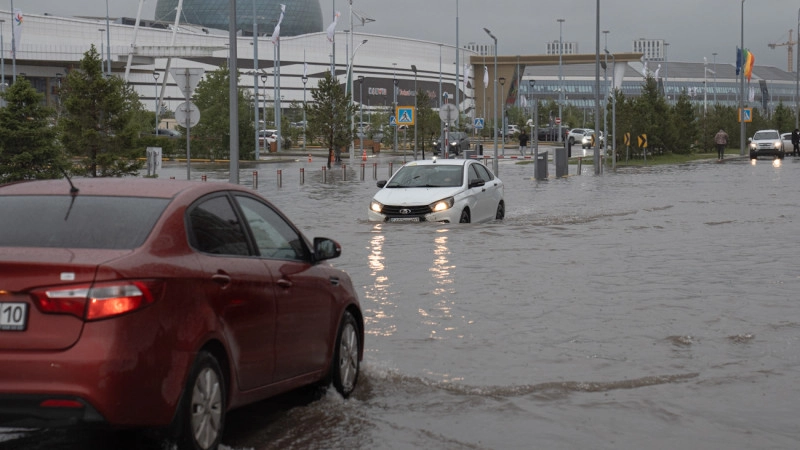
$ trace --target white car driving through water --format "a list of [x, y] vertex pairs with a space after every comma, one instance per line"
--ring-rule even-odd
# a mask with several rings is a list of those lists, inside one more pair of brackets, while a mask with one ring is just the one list
[[368, 212], [369, 220], [375, 222], [427, 222], [460, 223], [483, 222], [503, 219], [505, 214], [504, 191], [504, 183], [484, 165], [476, 160], [466, 159], [434, 159], [413, 161], [404, 165], [388, 180], [377, 181], [377, 185], [380, 189], [371, 201]]

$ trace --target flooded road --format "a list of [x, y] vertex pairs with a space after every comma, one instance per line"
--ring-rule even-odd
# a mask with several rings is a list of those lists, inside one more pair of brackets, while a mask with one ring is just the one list
[[[356, 169], [343, 182], [340, 169], [330, 171], [322, 184], [321, 163], [260, 164], [258, 190], [284, 211], [309, 236], [334, 237], [343, 247], [343, 256], [332, 263], [350, 273], [361, 297], [367, 330], [362, 379], [352, 399], [344, 401], [331, 390], [318, 402], [294, 394], [231, 413], [224, 443], [227, 449], [524, 449], [667, 449], [789, 449], [800, 443], [800, 316], [797, 311], [800, 285], [800, 159], [787, 158], [780, 166], [766, 160], [618, 169], [597, 177], [586, 164], [582, 176], [533, 181], [533, 166], [502, 160], [499, 175], [506, 185], [506, 220], [481, 225], [375, 224], [366, 221], [366, 207], [376, 189], [369, 163], [364, 182]], [[65, 433], [44, 432], [2, 442], [10, 448], [39, 448], [88, 448]], [[194, 169], [193, 176], [227, 180], [226, 166]], [[186, 177], [184, 167], [165, 167], [160, 176]], [[377, 178], [387, 179], [389, 157], [381, 158]], [[241, 184], [252, 183], [249, 169], [242, 169]], [[277, 188], [276, 171], [282, 170], [282, 187]], [[299, 168], [305, 168], [304, 183], [299, 182]]]

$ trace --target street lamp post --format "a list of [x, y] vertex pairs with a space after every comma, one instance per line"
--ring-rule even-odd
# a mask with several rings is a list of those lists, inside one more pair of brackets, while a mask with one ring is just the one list
[[104, 45], [103, 41], [104, 37], [103, 34], [106, 30], [103, 28], [97, 29], [100, 33], [100, 49], [101, 67], [102, 71], [103, 69], [103, 73], [105, 76], [105, 62]]
[[500, 132], [502, 137], [501, 143], [502, 149], [501, 155], [504, 157], [505, 155], [505, 141], [507, 129], [506, 120], [506, 100], [504, 96], [504, 91], [505, 77], [501, 77], [498, 79], [501, 87], [501, 93], [500, 97], [502, 109], [501, 126]]
[[417, 160], [417, 99], [417, 68], [415, 65], [411, 65], [412, 70], [414, 73], [414, 112], [415, 116], [414, 131], [414, 159]]
[[158, 72], [154, 70], [152, 75], [154, 79], [154, 102], [155, 110], [154, 108], [155, 114], [155, 130], [154, 132], [157, 136], [158, 132], [159, 119], [158, 90], [158, 80], [160, 76]]
[[361, 135], [359, 140], [360, 142], [360, 151], [363, 156], [365, 154], [364, 151], [363, 143], [365, 132], [363, 125], [363, 88], [364, 76], [360, 75], [358, 77], [360, 93], [359, 96], [359, 100], [360, 124], [359, 128], [361, 131]]
[[[369, 41], [365, 38], [359, 45], [354, 48], [352, 53], [347, 67], [346, 86], [346, 92], [350, 92], [349, 100], [348, 100], [351, 106], [353, 105], [352, 77], [352, 70], [354, 58], [359, 48], [364, 44]], [[354, 147], [352, 140], [351, 139], [350, 152], [350, 158], [351, 164], [355, 159], [354, 152], [355, 152]], [[354, 129], [354, 113], [351, 117], [351, 129]], [[352, 29], [351, 32], [352, 35]]]
[[494, 136], [494, 148], [493, 171], [497, 175], [499, 171], [498, 162], [497, 121], [497, 54], [498, 48], [497, 39], [488, 28], [484, 28], [484, 30], [492, 39], [494, 43], [494, 96], [493, 100], [494, 106], [494, 114], [493, 125], [495, 129]]
[[717, 101], [717, 80], [716, 69], [717, 71], [716, 64], [716, 58], [717, 52], [713, 52], [712, 54], [713, 58], [713, 63], [714, 85], [714, 103], [716, 107]]
[[[744, 156], [745, 152], [745, 143], [746, 125], [743, 119], [743, 101], [745, 92], [744, 91], [744, 61], [741, 61], [742, 64], [740, 72], [741, 77], [740, 82], [739, 109], [740, 135], [740, 156]], [[740, 50], [744, 55], [744, 47], [743, 40], [744, 28], [743, 24], [744, 20], [744, 4], [745, 0], [741, 0], [741, 27], [740, 31], [741, 45]]]
[[[260, 75], [264, 91], [263, 92], [263, 100], [264, 104], [263, 108], [264, 126], [265, 131], [267, 127], [267, 82], [268, 76], [265, 72]], [[265, 154], [271, 150], [267, 148], [268, 144], [266, 133], [266, 130], [263, 137], [264, 147]], [[260, 138], [262, 133], [259, 130]]]
[[303, 151], [306, 152], [306, 125], [307, 127], [306, 120], [306, 84], [309, 78], [305, 74], [301, 77], [303, 85]]
[[[0, 82], [0, 92], [4, 93], [6, 84], [5, 83], [5, 54], [0, 55], [0, 71], [1, 75]], [[3, 25], [6, 21], [0, 18], [0, 53], [4, 52], [3, 31]]]
[[398, 127], [396, 114], [397, 108], [397, 95], [398, 81], [396, 77], [396, 67], [397, 63], [392, 63], [394, 67], [393, 74], [393, 110], [391, 114], [395, 118], [394, 127], [394, 151], [397, 152], [398, 146]]
[[612, 169], [615, 169], [616, 155], [615, 141], [616, 133], [616, 96], [615, 67], [615, 55], [605, 50], [607, 57], [609, 54], [612, 58], [612, 87], [611, 91], [612, 101], [612, 132], [610, 136], [606, 132], [605, 141], [605, 146], [611, 145], [612, 165]]
[[[796, 71], [795, 104], [796, 128], [800, 128], [800, 45], [797, 46], [796, 68], [795, 73]], [[800, 9], [798, 9], [798, 15], [797, 32], [798, 40], [800, 40]]]
[[562, 122], [561, 118], [562, 114], [563, 94], [564, 89], [563, 84], [562, 59], [563, 53], [562, 27], [565, 19], [556, 19], [559, 23], [559, 80], [558, 123], [558, 141], [556, 142], [563, 143], [562, 128]]

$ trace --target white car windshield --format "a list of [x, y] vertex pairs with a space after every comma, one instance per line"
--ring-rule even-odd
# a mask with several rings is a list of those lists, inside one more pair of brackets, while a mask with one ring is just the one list
[[456, 187], [462, 185], [463, 175], [463, 167], [459, 165], [415, 165], [413, 166], [405, 166], [399, 170], [386, 186], [388, 188], [436, 187]]
[[779, 133], [775, 132], [757, 132], [754, 136], [753, 140], [765, 140], [776, 139], [774, 140], [780, 139]]

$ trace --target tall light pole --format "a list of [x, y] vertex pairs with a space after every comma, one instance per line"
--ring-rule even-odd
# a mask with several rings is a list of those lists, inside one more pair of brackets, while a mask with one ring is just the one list
[[561, 118], [562, 114], [563, 92], [564, 91], [563, 84], [562, 61], [563, 52], [562, 29], [563, 24], [566, 19], [556, 19], [559, 23], [559, 90], [558, 113], [558, 143], [564, 142], [562, 140], [562, 122]]
[[301, 79], [303, 84], [303, 151], [306, 152], [306, 86], [308, 79], [307, 74], [306, 76], [305, 72]]
[[[797, 51], [796, 64], [797, 64], [795, 72], [796, 74], [795, 103], [796, 128], [800, 128], [800, 45], [797, 45]], [[798, 9], [798, 17], [797, 32], [798, 40], [800, 40], [800, 9]]]
[[716, 58], [717, 52], [713, 52], [712, 54], [713, 58], [713, 63], [714, 85], [714, 103], [716, 106], [717, 102], [717, 80], [716, 69], [717, 71], [716, 62]]
[[411, 65], [412, 70], [414, 73], [414, 112], [415, 116], [414, 133], [414, 159], [417, 160], [417, 99], [417, 68], [415, 65]]
[[[456, 34], [455, 57], [455, 73], [456, 77], [455, 84], [455, 103], [457, 110], [455, 125], [455, 129], [458, 130], [460, 125], [460, 112], [459, 89], [459, 68], [460, 70], [459, 54], [459, 4], [458, 0], [456, 0]], [[416, 156], [416, 150], [415, 153]]]
[[612, 132], [610, 136], [606, 132], [605, 141], [606, 148], [611, 144], [612, 164], [612, 169], [615, 169], [616, 155], [615, 141], [616, 133], [616, 96], [615, 67], [615, 56], [606, 49], [605, 51], [607, 56], [610, 55], [612, 58], [612, 88], [611, 92], [612, 98]]
[[363, 116], [363, 88], [364, 76], [360, 75], [359, 74], [358, 79], [360, 92], [359, 97], [359, 102], [360, 106], [359, 108], [360, 116], [360, 127], [361, 131], [360, 144], [360, 152], [364, 155], [363, 141], [364, 137]]
[[498, 43], [497, 39], [488, 28], [484, 28], [484, 30], [494, 42], [494, 95], [493, 99], [494, 107], [494, 114], [493, 125], [495, 129], [494, 136], [494, 149], [493, 170], [496, 176], [498, 173], [498, 144], [497, 140], [498, 136], [497, 121], [497, 62]]
[[502, 138], [501, 142], [502, 150], [501, 154], [504, 158], [505, 154], [505, 140], [507, 131], [506, 118], [506, 99], [504, 96], [504, 91], [505, 77], [499, 77], [499, 81], [501, 88], [501, 93], [500, 98], [502, 110], [501, 125], [501, 132]]
[[704, 57], [704, 85], [703, 83], [704, 91], [704, 106], [703, 110], [704, 114], [704, 120], [707, 114], [707, 74], [708, 70], [707, 65], [707, 59], [708, 58]]
[[397, 97], [398, 81], [396, 77], [396, 67], [397, 63], [392, 63], [394, 67], [393, 72], [393, 110], [391, 113], [395, 120], [394, 123], [394, 151], [396, 152], [398, 148], [398, 127], [396, 114], [397, 108]]
[[[346, 82], [346, 92], [351, 93], [348, 100], [351, 106], [353, 105], [352, 78], [352, 70], [354, 58], [359, 48], [364, 44], [369, 41], [365, 38], [359, 45], [354, 48], [347, 67]], [[351, 140], [350, 151], [350, 156], [351, 164], [355, 159], [354, 151], [354, 146]], [[354, 129], [354, 113], [351, 117], [351, 129]], [[350, 30], [350, 31], [352, 35], [352, 30]]]
[[105, 28], [106, 34], [106, 49], [107, 55], [106, 53], [107, 67], [107, 75], [110, 76], [111, 74], [111, 62], [110, 39], [110, 30], [109, 15], [109, 11], [108, 0], [106, 0], [106, 30]]
[[[745, 143], [746, 125], [743, 119], [743, 112], [744, 104], [743, 106], [744, 92], [744, 62], [742, 59], [741, 64], [740, 77], [741, 75], [740, 84], [739, 107], [740, 137], [740, 156], [744, 156], [745, 152]], [[745, 0], [741, 0], [741, 26], [740, 33], [741, 43], [740, 50], [743, 57], [744, 53], [744, 49], [743, 38], [744, 28], [743, 24], [744, 20], [744, 4]]]
[[[263, 130], [266, 130], [267, 126], [267, 93], [266, 88], [267, 90], [267, 84], [268, 76], [266, 73], [262, 73], [260, 76], [263, 86], [264, 91], [263, 94], [264, 99], [263, 100], [264, 104], [263, 105], [263, 113], [265, 125]], [[269, 152], [267, 137], [265, 132], [263, 137], [264, 145], [264, 149], [265, 153]], [[259, 129], [259, 135], [261, 134]]]
[[152, 75], [154, 79], [154, 100], [155, 110], [154, 108], [155, 114], [155, 131], [154, 131], [157, 136], [158, 132], [159, 118], [158, 91], [158, 80], [160, 76], [158, 72], [154, 70]]
[[667, 94], [667, 99], [669, 104], [669, 98], [667, 86], [668, 74], [668, 48], [670, 44], [666, 42], [664, 44], [664, 50], [665, 70], [664, 79], [663, 83], [664, 89]]
[[256, 12], [256, 1], [254, 0], [252, 1], [253, 8], [253, 58], [254, 68], [253, 66], [254, 102], [255, 144], [255, 160], [258, 161], [260, 156], [259, 153], [259, 136], [260, 132], [259, 119], [259, 101], [258, 97], [259, 93], [258, 82], [259, 77], [258, 50], [258, 28]]
[[[0, 57], [0, 71], [1, 75], [0, 80], [0, 92], [4, 93], [6, 84], [5, 83], [5, 56], [3, 53]], [[0, 53], [4, 52], [3, 33], [3, 25], [6, 21], [0, 18]]]
[[104, 75], [106, 75], [105, 66], [105, 62], [104, 45], [103, 40], [104, 38], [103, 33], [107, 30], [103, 28], [97, 29], [100, 33], [100, 46], [101, 68]]

